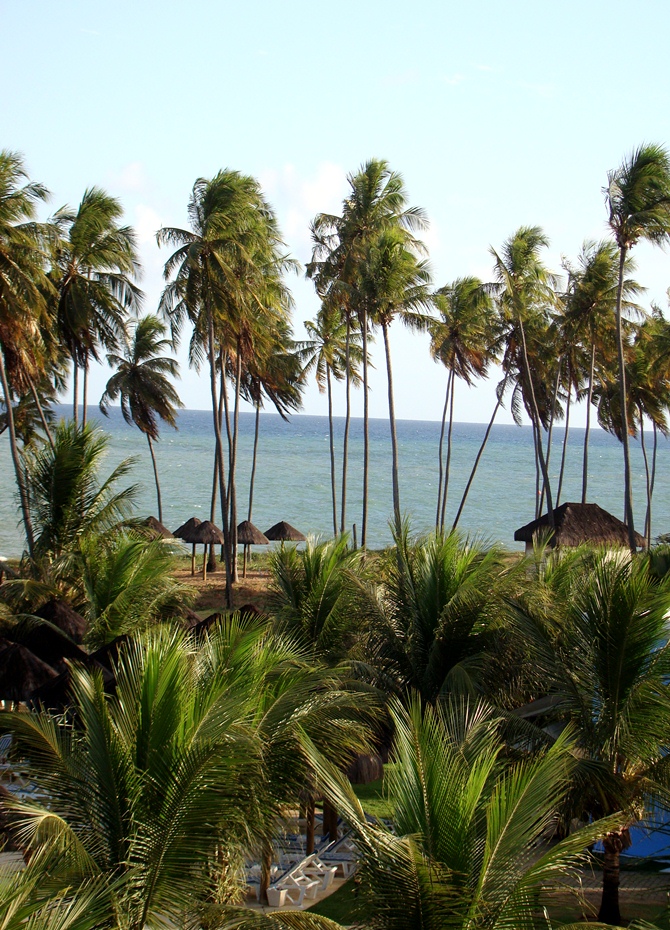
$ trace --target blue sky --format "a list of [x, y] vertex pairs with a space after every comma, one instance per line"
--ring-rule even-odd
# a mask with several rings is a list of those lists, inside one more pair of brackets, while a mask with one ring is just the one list
[[[346, 175], [370, 157], [384, 157], [404, 176], [412, 203], [425, 207], [431, 221], [427, 239], [436, 286], [465, 274], [490, 275], [489, 245], [497, 246], [521, 224], [541, 224], [551, 241], [547, 264], [559, 271], [562, 254], [574, 259], [583, 240], [606, 235], [603, 188], [607, 172], [643, 140], [670, 144], [670, 79], [666, 60], [670, 5], [652, 0], [637, 2], [477, 2], [294, 2], [129, 2], [0, 0], [0, 30], [4, 38], [0, 62], [2, 146], [24, 153], [30, 173], [53, 191], [52, 207], [77, 203], [86, 187], [97, 183], [122, 199], [128, 220], [138, 229], [145, 268], [146, 309], [154, 311], [160, 294], [162, 255], [152, 237], [159, 225], [184, 225], [187, 200], [194, 180], [228, 166], [259, 177], [278, 214], [290, 251], [304, 263], [310, 255], [308, 223], [317, 211], [336, 211], [346, 190]], [[446, 375], [428, 356], [426, 339], [398, 329], [392, 334], [399, 418], [440, 419]], [[665, 289], [670, 285], [670, 256], [643, 246], [637, 250], [638, 279], [649, 288], [645, 299], [666, 305]], [[486, 421], [493, 406], [495, 377], [475, 391], [456, 393], [458, 420]], [[188, 370], [182, 353], [181, 394], [188, 407], [208, 407], [208, 381]], [[387, 415], [382, 345], [376, 347], [371, 403], [372, 416]], [[296, 330], [318, 310], [310, 283], [295, 278]], [[306, 413], [326, 413], [325, 399], [311, 386], [304, 401]], [[91, 399], [97, 401], [110, 372], [103, 367], [92, 376]]]

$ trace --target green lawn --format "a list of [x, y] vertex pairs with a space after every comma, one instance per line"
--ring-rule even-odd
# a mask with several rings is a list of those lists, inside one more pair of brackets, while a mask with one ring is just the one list
[[[382, 778], [366, 785], [358, 785], [352, 786], [364, 809], [368, 814], [374, 817], [389, 819], [393, 817], [393, 809], [383, 793]], [[389, 771], [390, 765], [385, 765], [385, 772]]]

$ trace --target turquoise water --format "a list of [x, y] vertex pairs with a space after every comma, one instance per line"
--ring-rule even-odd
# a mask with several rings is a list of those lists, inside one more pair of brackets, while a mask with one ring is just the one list
[[[261, 415], [260, 444], [252, 520], [262, 531], [284, 519], [305, 533], [332, 534], [327, 418], [297, 415], [288, 423], [270, 413]], [[531, 427], [494, 426], [460, 523], [463, 532], [477, 533], [514, 549], [522, 546], [513, 542], [514, 530], [534, 518], [535, 476]], [[162, 488], [164, 523], [172, 530], [192, 515], [208, 519], [213, 467], [213, 437], [210, 411], [182, 411], [177, 432], [166, 429], [156, 449]], [[398, 422], [401, 506], [418, 532], [434, 524], [437, 492], [437, 453], [440, 423], [421, 421]], [[146, 440], [138, 430], [125, 424], [117, 407], [107, 420], [93, 407], [89, 414], [112, 438], [104, 474], [125, 457], [136, 457], [131, 480], [139, 485], [138, 510], [142, 516], [157, 512], [152, 469]], [[390, 431], [386, 420], [370, 421], [371, 446], [368, 544], [374, 548], [389, 543], [388, 521], [392, 508]], [[619, 442], [601, 430], [591, 432], [589, 499], [622, 518], [623, 510], [622, 452]], [[0, 437], [0, 556], [20, 555], [22, 541], [7, 434]], [[447, 520], [453, 519], [486, 425], [461, 423], [454, 426], [454, 443]], [[362, 420], [351, 420], [347, 524], [357, 523], [360, 537], [362, 477]], [[667, 480], [670, 452], [668, 441], [659, 442], [652, 534], [670, 532], [670, 487]], [[246, 518], [254, 422], [254, 414], [241, 414], [238, 477], [238, 519]], [[583, 429], [570, 430], [566, 474], [561, 502], [580, 499]], [[646, 504], [643, 460], [638, 441], [632, 444], [636, 528], [642, 529]], [[555, 493], [564, 431], [557, 429], [550, 464]], [[339, 473], [344, 419], [335, 418], [336, 448]]]

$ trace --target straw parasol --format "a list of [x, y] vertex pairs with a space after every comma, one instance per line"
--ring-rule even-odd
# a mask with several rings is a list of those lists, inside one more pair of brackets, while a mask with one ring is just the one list
[[206, 581], [207, 563], [207, 545], [224, 544], [224, 537], [222, 531], [213, 523], [209, 520], [200, 523], [192, 533], [190, 541], [194, 544], [204, 544], [205, 550], [203, 564], [203, 581]]
[[157, 519], [152, 514], [141, 523], [150, 530], [152, 534], [158, 538], [162, 538], [166, 539], [173, 538], [173, 534]]
[[[554, 523], [554, 532], [548, 543], [549, 547], [570, 546], [577, 546], [583, 543], [608, 547], [629, 547], [628, 530], [623, 522], [596, 504], [584, 504], [572, 502], [566, 502], [553, 511]], [[535, 539], [543, 536], [550, 532], [549, 516], [546, 514], [518, 529], [514, 535], [515, 541], [525, 541], [527, 550], [531, 549]], [[639, 548], [644, 548], [647, 544], [642, 536], [636, 532], [636, 543]]]
[[247, 553], [251, 545], [269, 545], [269, 539], [248, 520], [240, 522], [237, 528], [237, 538], [238, 544], [243, 544], [243, 578], [246, 576]]
[[285, 521], [280, 521], [271, 527], [265, 534], [268, 540], [275, 541], [292, 541], [296, 542], [305, 541], [306, 537], [299, 531]]
[[87, 629], [87, 623], [85, 619], [63, 600], [51, 599], [34, 612], [35, 616], [47, 621], [59, 629], [77, 644], [81, 644]]
[[57, 677], [57, 672], [25, 647], [0, 637], [0, 700], [19, 702], [28, 700], [33, 691]]
[[200, 519], [194, 516], [181, 525], [178, 529], [174, 531], [173, 536], [187, 542], [192, 544], [191, 575], [195, 575], [195, 542], [192, 537], [196, 529], [201, 523]]

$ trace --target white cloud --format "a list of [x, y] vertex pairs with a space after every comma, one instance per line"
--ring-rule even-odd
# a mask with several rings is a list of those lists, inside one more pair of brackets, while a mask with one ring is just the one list
[[460, 84], [464, 81], [464, 75], [458, 73], [451, 76], [443, 76], [443, 82], [451, 86], [456, 86]]
[[113, 180], [116, 186], [127, 192], [144, 192], [148, 190], [149, 184], [143, 164], [138, 161], [127, 163], [118, 173], [113, 176]]
[[311, 242], [308, 225], [318, 212], [339, 212], [346, 189], [346, 173], [340, 165], [324, 161], [316, 169], [315, 173], [309, 176], [301, 176], [293, 164], [287, 163], [281, 169], [264, 171], [260, 176], [260, 183], [277, 211], [284, 237], [302, 261], [308, 260], [311, 253]]
[[155, 244], [155, 235], [157, 230], [163, 225], [159, 214], [149, 205], [140, 203], [135, 206], [135, 219], [134, 226], [138, 241], [142, 245], [150, 244]]

